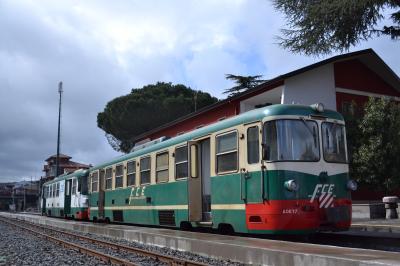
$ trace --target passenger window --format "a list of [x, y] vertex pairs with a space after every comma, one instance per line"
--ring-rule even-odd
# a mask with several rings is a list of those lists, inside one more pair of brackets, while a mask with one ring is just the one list
[[81, 188], [77, 188], [79, 189], [77, 190], [81, 192], [81, 194], [86, 195], [88, 194], [88, 179], [87, 175], [81, 178], [80, 183]]
[[136, 163], [135, 161], [131, 161], [127, 163], [127, 186], [134, 186], [136, 182]]
[[112, 168], [110, 167], [111, 168], [107, 168], [105, 172], [105, 178], [106, 180], [105, 185], [105, 189], [111, 189], [112, 187]]
[[118, 188], [123, 187], [123, 165], [121, 164], [122, 165], [118, 165], [116, 166], [115, 187]]
[[259, 145], [260, 147], [259, 140], [259, 130], [258, 126], [256, 126], [248, 128], [247, 133], [247, 160], [249, 164], [259, 163]]
[[156, 157], [156, 182], [167, 182], [169, 177], [168, 165], [169, 163], [169, 153], [167, 152], [162, 152], [164, 153], [157, 154]]
[[238, 160], [237, 139], [237, 131], [222, 135], [216, 137], [216, 151], [217, 173], [237, 171], [238, 167]]
[[91, 191], [93, 192], [97, 192], [98, 190], [98, 173], [97, 171], [93, 173], [92, 172]]
[[60, 183], [56, 183], [56, 197], [59, 197], [59, 191]]
[[140, 184], [146, 184], [150, 183], [150, 174], [151, 164], [150, 157], [145, 157], [140, 160]]
[[183, 146], [183, 147], [176, 148], [175, 153], [175, 177], [176, 179], [187, 178], [188, 176], [188, 150], [187, 146]]

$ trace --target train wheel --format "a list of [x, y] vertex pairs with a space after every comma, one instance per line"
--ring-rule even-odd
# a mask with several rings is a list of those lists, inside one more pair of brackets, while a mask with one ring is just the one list
[[190, 222], [184, 221], [180, 223], [180, 229], [184, 231], [191, 231], [193, 228]]
[[219, 224], [218, 229], [219, 232], [224, 235], [231, 235], [235, 233], [233, 232], [235, 232], [233, 227], [231, 226], [233, 225], [227, 224]]
[[105, 220], [104, 220], [106, 224], [110, 224], [110, 220], [109, 217], [106, 217]]

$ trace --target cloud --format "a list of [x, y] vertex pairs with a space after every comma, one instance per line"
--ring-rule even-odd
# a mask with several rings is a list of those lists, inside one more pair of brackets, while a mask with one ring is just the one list
[[[75, 161], [95, 164], [119, 155], [108, 144], [103, 132], [96, 126], [96, 116], [111, 99], [129, 93], [131, 89], [159, 81], [182, 83], [196, 89], [204, 90], [218, 97], [226, 97], [221, 92], [233, 84], [224, 78], [227, 73], [247, 75], [263, 74], [267, 79], [323, 59], [290, 54], [276, 45], [276, 37], [284, 23], [282, 15], [276, 12], [268, 1], [182, 1], [81, 1], [16, 1], [6, 0], [0, 2], [0, 156], [0, 181], [19, 180], [32, 176], [39, 177], [46, 158], [56, 152], [58, 98], [57, 85], [60, 80], [64, 83], [62, 122], [62, 152], [72, 156]], [[400, 73], [398, 44], [384, 38], [377, 38], [372, 41], [364, 43], [354, 49], [372, 47], [396, 72]]]

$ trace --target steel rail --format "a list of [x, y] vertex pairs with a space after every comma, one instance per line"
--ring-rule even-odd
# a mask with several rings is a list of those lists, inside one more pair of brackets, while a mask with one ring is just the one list
[[0, 219], [3, 222], [13, 226], [17, 227], [44, 238], [54, 242], [60, 245], [71, 249], [76, 250], [81, 253], [96, 257], [106, 262], [114, 264], [130, 266], [138, 266], [141, 264], [137, 264], [124, 259], [119, 258], [111, 255], [105, 254], [89, 248], [73, 243], [57, 238], [29, 228], [11, 222], [3, 219]]
[[51, 228], [25, 221], [22, 221], [18, 219], [14, 219], [27, 224], [45, 230], [50, 230], [54, 232], [67, 235], [81, 239], [92, 243], [101, 245], [107, 247], [113, 248], [113, 249], [126, 251], [132, 253], [138, 254], [143, 256], [152, 258], [158, 261], [166, 263], [170, 265], [198, 266], [204, 266], [209, 265], [199, 262], [195, 262], [195, 261], [178, 258], [172, 256], [166, 255], [156, 252], [154, 252], [143, 249], [127, 246], [122, 245], [103, 240], [96, 239], [57, 229]]

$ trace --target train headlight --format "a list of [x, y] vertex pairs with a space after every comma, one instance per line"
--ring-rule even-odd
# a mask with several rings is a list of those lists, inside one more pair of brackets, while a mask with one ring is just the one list
[[354, 191], [357, 190], [358, 186], [356, 181], [352, 180], [349, 180], [347, 183], [347, 189]]
[[317, 104], [312, 104], [311, 107], [316, 111], [320, 113], [324, 112], [324, 105], [321, 103], [315, 103]]
[[299, 185], [297, 184], [295, 180], [287, 180], [289, 181], [285, 181], [284, 185], [287, 190], [292, 191], [297, 191], [299, 189]]

